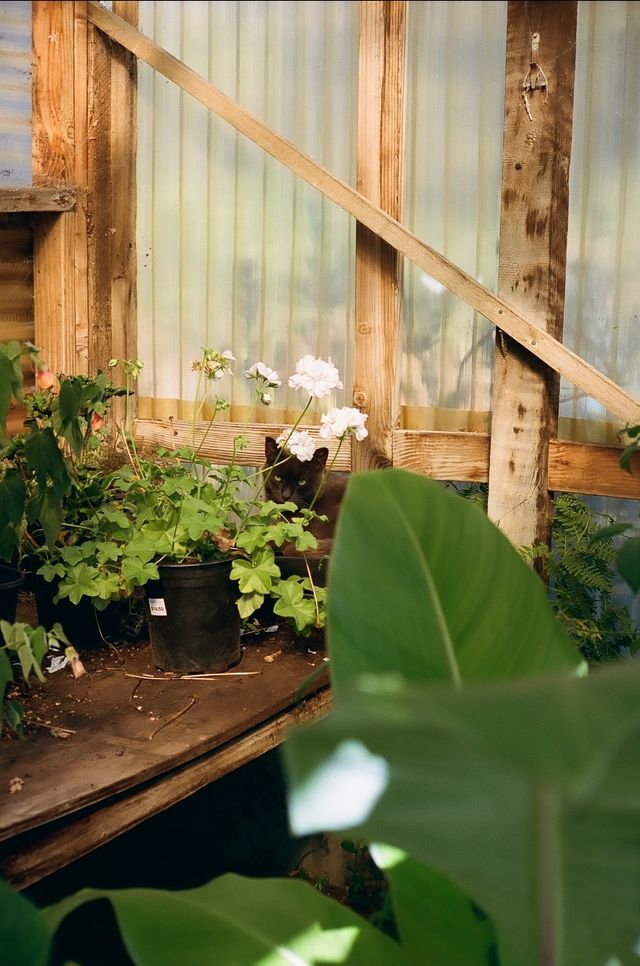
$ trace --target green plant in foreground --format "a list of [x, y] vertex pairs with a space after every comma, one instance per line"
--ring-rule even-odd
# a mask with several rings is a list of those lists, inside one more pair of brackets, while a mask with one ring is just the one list
[[15, 698], [6, 698], [7, 689], [15, 679], [11, 655], [15, 657], [21, 672], [23, 681], [28, 685], [32, 674], [43, 683], [45, 679], [42, 669], [43, 660], [50, 651], [57, 651], [64, 645], [67, 660], [77, 660], [77, 653], [67, 639], [61, 626], [56, 623], [50, 631], [41, 626], [34, 628], [23, 622], [11, 623], [0, 619], [0, 631], [4, 643], [0, 644], [0, 733], [3, 725], [19, 735], [23, 735], [22, 723], [24, 711], [22, 704]]
[[104, 896], [112, 903], [129, 956], [139, 966], [207, 962], [238, 966], [334, 963], [370, 966], [631, 966], [639, 930], [640, 892], [638, 830], [640, 811], [640, 667], [619, 661], [590, 674], [550, 608], [541, 581], [482, 512], [431, 481], [392, 469], [352, 478], [339, 522], [330, 575], [328, 637], [336, 709], [325, 720], [292, 731], [284, 748], [290, 786], [290, 816], [294, 832], [339, 831], [352, 840], [364, 842], [387, 879], [399, 938], [397, 942], [305, 883], [286, 879], [252, 880], [228, 874], [201, 888], [174, 893], [153, 889], [85, 890], [40, 913], [6, 889], [0, 941], [8, 966], [45, 964], [51, 935], [69, 911]]

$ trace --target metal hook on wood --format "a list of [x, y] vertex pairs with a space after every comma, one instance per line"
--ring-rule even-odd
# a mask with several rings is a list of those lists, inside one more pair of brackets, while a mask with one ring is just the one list
[[531, 48], [530, 65], [521, 86], [521, 94], [528, 117], [532, 122], [533, 118], [530, 107], [529, 98], [536, 91], [544, 92], [544, 101], [546, 102], [548, 98], [548, 82], [544, 71], [538, 62], [538, 58], [540, 43], [540, 36], [539, 32], [533, 32], [531, 39]]

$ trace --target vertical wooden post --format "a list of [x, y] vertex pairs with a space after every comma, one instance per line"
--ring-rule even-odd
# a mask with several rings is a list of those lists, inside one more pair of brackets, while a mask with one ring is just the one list
[[[131, 340], [135, 338], [135, 59], [87, 22], [86, 2], [37, 2], [33, 3], [33, 47], [34, 59], [33, 102], [34, 184], [52, 186], [74, 185], [79, 193], [75, 212], [41, 216], [34, 236], [34, 274], [36, 343], [43, 347], [43, 356], [55, 372], [93, 372], [106, 366], [111, 357], [133, 355]], [[137, 24], [137, 2], [116, 0], [113, 11], [131, 23]]]
[[[562, 339], [568, 214], [568, 184], [572, 123], [577, 3], [522, 2], [511, 0], [508, 4], [502, 195], [498, 294], [558, 339]], [[551, 518], [551, 499], [548, 487], [548, 442], [557, 432], [559, 376], [498, 330], [496, 340], [489, 476], [488, 514], [517, 546], [549, 539]]]
[[[136, 182], [136, 135], [137, 57], [114, 43], [111, 53], [111, 176], [116, 187], [112, 200], [113, 231], [111, 235], [111, 357], [132, 358], [137, 354], [136, 274], [137, 270], [136, 245], [136, 217], [137, 205]], [[135, 27], [138, 23], [138, 0], [114, 0], [113, 12]]]
[[33, 181], [36, 186], [75, 186], [78, 190], [76, 211], [41, 216], [34, 237], [35, 342], [43, 348], [43, 356], [54, 372], [86, 372], [87, 356], [87, 303], [86, 226], [86, 46], [87, 22], [82, 3], [48, 2], [37, 0], [33, 3]]
[[[91, 25], [89, 31], [89, 92], [88, 107], [89, 149], [88, 153], [89, 289], [90, 297], [88, 346], [89, 372], [106, 368], [111, 357], [125, 357], [133, 354], [131, 338], [135, 338], [135, 233], [136, 211], [135, 182], [135, 102], [136, 58]], [[138, 4], [127, 0], [116, 0], [113, 12], [135, 26], [137, 22]]]
[[[406, 27], [407, 5], [405, 0], [360, 2], [360, 32], [357, 161], [357, 189], [399, 221], [402, 217], [403, 149]], [[401, 302], [401, 260], [396, 251], [359, 223], [356, 238], [356, 282], [354, 403], [368, 413], [368, 440], [352, 449], [354, 471], [387, 466], [393, 462], [392, 435], [398, 413], [397, 360]]]

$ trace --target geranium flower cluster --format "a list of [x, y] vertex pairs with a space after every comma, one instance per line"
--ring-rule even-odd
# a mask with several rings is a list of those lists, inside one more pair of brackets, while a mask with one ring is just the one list
[[203, 355], [201, 360], [197, 360], [192, 363], [192, 370], [202, 372], [208, 380], [219, 380], [225, 375], [233, 375], [231, 368], [231, 364], [236, 361], [235, 357], [231, 351], [227, 349], [222, 352], [209, 348], [203, 348]]
[[[302, 461], [309, 461], [313, 458], [316, 447], [314, 437], [306, 430], [299, 430], [295, 427], [301, 422], [313, 399], [322, 399], [336, 389], [344, 388], [338, 370], [331, 360], [326, 361], [308, 354], [298, 360], [294, 374], [288, 380], [289, 388], [305, 390], [309, 398], [294, 429], [282, 433], [277, 439], [277, 444]], [[369, 435], [365, 425], [367, 415], [352, 407], [337, 407], [322, 415], [319, 436], [325, 440], [337, 439], [340, 444], [352, 434], [360, 442]], [[254, 381], [256, 394], [260, 403], [267, 406], [271, 405], [273, 398], [271, 390], [279, 388], [282, 384], [279, 373], [260, 360], [244, 371], [246, 380]], [[230, 350], [219, 352], [210, 348], [204, 348], [202, 358], [193, 362], [192, 369], [202, 373], [208, 380], [217, 380], [227, 374], [232, 375], [231, 364], [236, 358]], [[219, 409], [228, 404], [219, 399], [215, 409]]]
[[246, 378], [255, 380], [256, 384], [256, 391], [259, 401], [264, 405], [269, 406], [272, 401], [272, 395], [269, 389], [278, 388], [281, 384], [281, 380], [277, 372], [269, 367], [264, 363], [260, 361], [251, 366], [244, 374]]

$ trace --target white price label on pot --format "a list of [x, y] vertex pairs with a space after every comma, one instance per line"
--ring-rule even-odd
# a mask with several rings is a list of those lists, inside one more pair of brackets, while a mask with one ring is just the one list
[[149, 604], [150, 614], [154, 616], [167, 616], [167, 611], [164, 598], [149, 598]]

